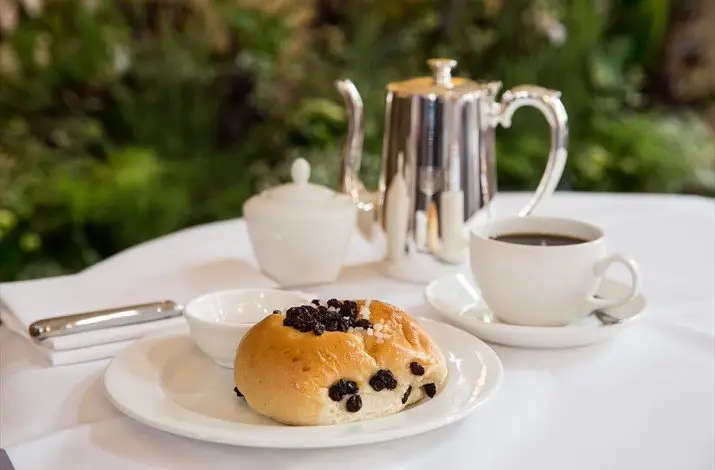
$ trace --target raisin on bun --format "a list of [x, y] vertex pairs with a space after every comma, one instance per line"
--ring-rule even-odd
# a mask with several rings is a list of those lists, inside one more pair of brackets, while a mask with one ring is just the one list
[[310, 305], [292, 307], [284, 313], [277, 311], [252, 327], [237, 347], [234, 369], [234, 379], [237, 394], [242, 395], [253, 410], [284, 424], [295, 425], [324, 425], [362, 421], [393, 414], [420, 400], [433, 397], [446, 384], [447, 370], [444, 354], [416, 321], [397, 307], [378, 301], [339, 301], [332, 298], [325, 306], [316, 300]]

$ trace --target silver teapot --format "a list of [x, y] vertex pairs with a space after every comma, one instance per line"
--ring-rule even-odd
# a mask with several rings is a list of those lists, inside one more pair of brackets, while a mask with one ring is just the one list
[[[342, 151], [341, 191], [349, 194], [362, 211], [372, 211], [376, 221], [387, 235], [386, 260], [400, 267], [392, 272], [396, 277], [427, 281], [437, 275], [438, 264], [460, 263], [464, 260], [465, 238], [465, 222], [482, 213], [491, 218], [491, 202], [497, 190], [495, 142], [495, 129], [498, 124], [509, 128], [513, 113], [522, 106], [533, 106], [542, 112], [551, 127], [551, 143], [545, 171], [535, 192], [519, 214], [526, 215], [554, 191], [562, 175], [567, 156], [567, 113], [561, 101], [559, 92], [532, 85], [517, 86], [507, 91], [497, 100], [501, 82], [479, 82], [451, 76], [457, 61], [449, 59], [430, 59], [428, 63], [433, 75], [387, 84], [381, 172], [378, 191], [368, 191], [359, 178], [363, 139], [363, 104], [358, 90], [349, 79], [335, 83], [345, 102], [348, 118], [348, 132]], [[420, 268], [413, 262], [416, 257], [424, 261]]]

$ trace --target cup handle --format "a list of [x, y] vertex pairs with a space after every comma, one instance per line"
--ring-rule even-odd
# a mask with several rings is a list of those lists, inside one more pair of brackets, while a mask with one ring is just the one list
[[567, 146], [568, 136], [567, 113], [560, 98], [560, 92], [532, 85], [521, 85], [510, 89], [503, 94], [501, 102], [495, 106], [494, 121], [506, 128], [510, 127], [513, 114], [519, 107], [528, 106], [537, 108], [544, 116], [549, 123], [551, 134], [549, 154], [545, 171], [536, 190], [524, 208], [519, 213], [520, 217], [529, 215], [543, 200], [554, 192], [562, 176], [567, 158]]
[[599, 298], [594, 296], [587, 300], [594, 310], [617, 307], [622, 305], [632, 300], [640, 293], [641, 287], [641, 279], [640, 270], [636, 262], [630, 258], [620, 254], [613, 254], [601, 260], [595, 264], [593, 269], [600, 281], [602, 281], [608, 268], [614, 264], [621, 264], [627, 268], [631, 277], [631, 287], [628, 293], [620, 298], [612, 299]]

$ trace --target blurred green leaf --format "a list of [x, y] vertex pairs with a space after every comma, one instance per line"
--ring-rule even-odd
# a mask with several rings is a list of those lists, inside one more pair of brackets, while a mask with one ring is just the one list
[[[0, 41], [0, 281], [73, 272], [137, 243], [195, 224], [241, 216], [244, 201], [257, 191], [289, 180], [290, 163], [298, 156], [311, 161], [313, 181], [336, 188], [340, 173], [340, 151], [346, 131], [345, 113], [334, 80], [351, 77], [363, 98], [365, 139], [361, 175], [368, 188], [378, 187], [387, 83], [428, 74], [427, 58], [447, 55], [459, 61], [454, 74], [479, 80], [501, 80], [505, 89], [528, 82], [560, 90], [569, 115], [569, 158], [562, 186], [580, 190], [678, 192], [695, 190], [715, 195], [715, 137], [700, 118], [653, 104], [653, 83], [670, 18], [670, 0], [621, 0], [609, 2], [562, 2], [554, 0], [467, 2], [412, 0], [349, 2], [268, 2], [247, 7], [240, 2], [98, 2], [90, 9], [83, 0], [46, 1], [40, 14], [22, 17], [19, 26]], [[499, 189], [534, 189], [542, 174], [548, 149], [549, 127], [540, 112], [525, 109], [516, 114], [512, 128], [497, 130]], [[565, 42], [556, 44], [548, 32], [553, 24], [564, 25]]]

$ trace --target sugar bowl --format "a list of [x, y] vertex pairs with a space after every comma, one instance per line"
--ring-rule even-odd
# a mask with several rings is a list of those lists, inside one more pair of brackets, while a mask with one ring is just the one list
[[268, 189], [250, 198], [244, 205], [243, 210], [251, 244], [261, 270], [284, 287], [313, 285], [332, 282], [338, 277], [347, 252], [348, 246], [357, 224], [357, 207], [349, 196], [309, 182], [310, 165], [304, 158], [294, 160], [291, 169], [292, 182]]

